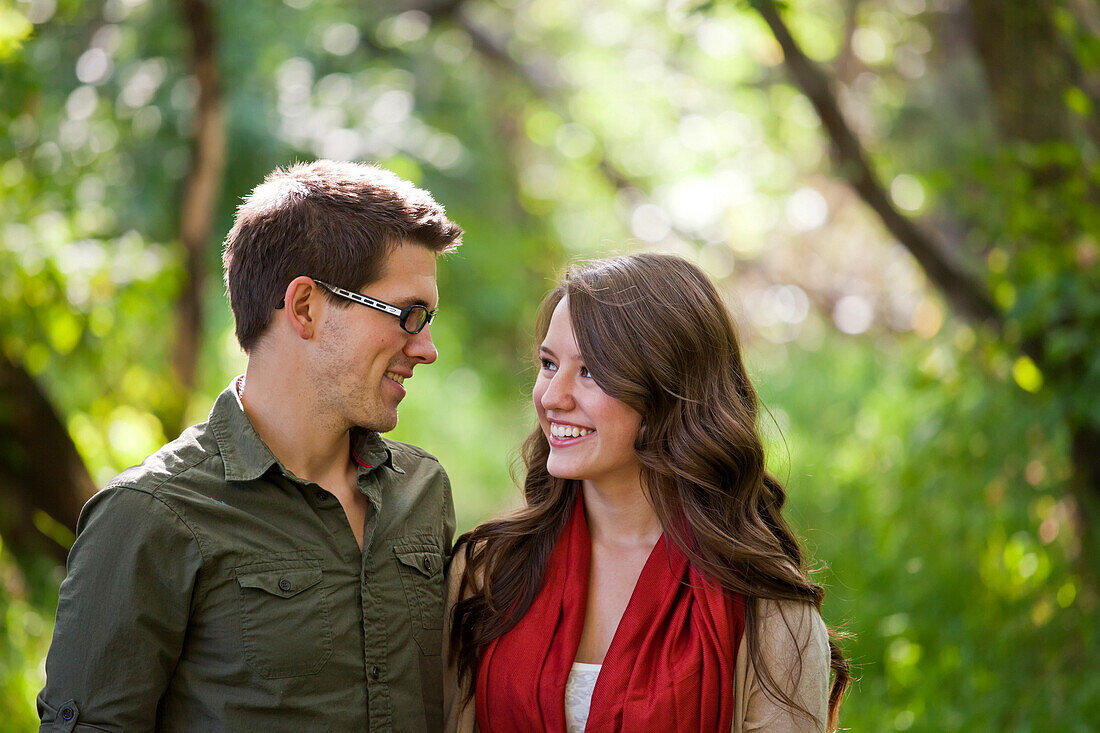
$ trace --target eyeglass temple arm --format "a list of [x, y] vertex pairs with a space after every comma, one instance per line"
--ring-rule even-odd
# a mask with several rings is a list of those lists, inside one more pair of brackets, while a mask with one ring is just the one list
[[315, 279], [314, 281], [323, 287], [338, 295], [354, 301], [399, 317], [403, 316], [403, 311], [397, 307], [362, 294], [331, 285]]

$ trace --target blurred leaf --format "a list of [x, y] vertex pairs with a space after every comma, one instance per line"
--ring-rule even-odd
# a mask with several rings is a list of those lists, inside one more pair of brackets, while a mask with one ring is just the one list
[[33, 33], [33, 26], [22, 13], [15, 9], [10, 0], [0, 0], [0, 64], [16, 56], [22, 47], [24, 42]]

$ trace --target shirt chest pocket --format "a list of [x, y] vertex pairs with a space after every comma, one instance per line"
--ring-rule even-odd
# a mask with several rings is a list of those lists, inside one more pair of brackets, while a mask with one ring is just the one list
[[235, 568], [240, 597], [240, 615], [242, 644], [248, 664], [264, 678], [283, 678], [315, 674], [321, 670], [332, 654], [333, 644], [328, 605], [321, 568], [310, 561], [293, 560], [282, 563], [266, 563]]
[[423, 654], [437, 657], [441, 652], [441, 637], [443, 622], [443, 555], [436, 547], [428, 545], [410, 544], [393, 546], [401, 581], [413, 624], [413, 635]]

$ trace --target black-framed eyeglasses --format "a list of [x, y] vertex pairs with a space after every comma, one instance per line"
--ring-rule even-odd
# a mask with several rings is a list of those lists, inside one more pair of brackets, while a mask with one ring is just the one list
[[[314, 282], [333, 294], [363, 305], [389, 314], [398, 318], [402, 329], [410, 334], [417, 334], [434, 319], [437, 311], [420, 304], [415, 304], [402, 308], [362, 294], [357, 292], [351, 291], [314, 279]], [[276, 308], [282, 308], [284, 303], [280, 303]]]

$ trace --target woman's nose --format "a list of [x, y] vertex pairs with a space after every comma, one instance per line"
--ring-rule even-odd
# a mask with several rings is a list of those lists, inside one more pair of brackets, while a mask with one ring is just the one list
[[573, 408], [574, 402], [571, 389], [567, 379], [559, 372], [551, 379], [541, 398], [543, 408], [547, 410], [567, 411]]

